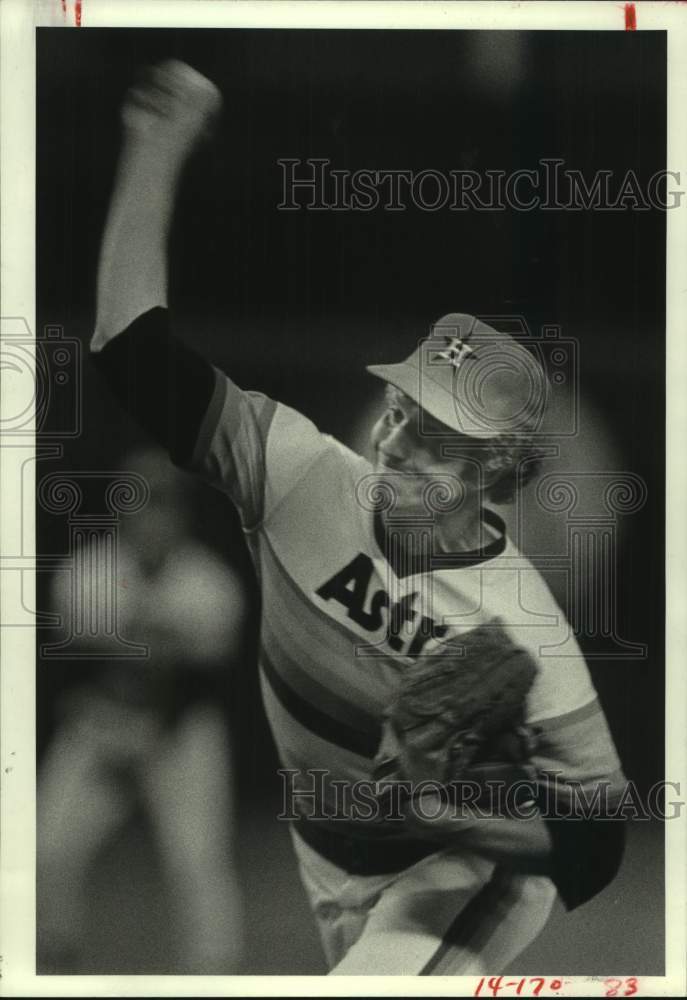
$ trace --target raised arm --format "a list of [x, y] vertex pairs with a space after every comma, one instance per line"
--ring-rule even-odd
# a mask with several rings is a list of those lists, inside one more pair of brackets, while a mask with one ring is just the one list
[[186, 161], [220, 111], [222, 99], [216, 86], [188, 65], [173, 59], [149, 70], [144, 81], [129, 91], [122, 113], [124, 140], [102, 242], [97, 283], [97, 317], [90, 350], [98, 353], [106, 343], [129, 326], [137, 317], [153, 308], [167, 306], [167, 247], [179, 177]]
[[118, 400], [178, 465], [188, 466], [215, 389], [215, 373], [208, 361], [172, 333], [167, 303], [168, 241], [178, 183], [186, 160], [210, 128], [221, 107], [221, 96], [215, 85], [184, 63], [170, 60], [148, 71], [144, 81], [129, 91], [122, 112], [124, 130], [122, 150], [103, 237], [97, 284], [97, 318], [91, 346], [93, 364]]

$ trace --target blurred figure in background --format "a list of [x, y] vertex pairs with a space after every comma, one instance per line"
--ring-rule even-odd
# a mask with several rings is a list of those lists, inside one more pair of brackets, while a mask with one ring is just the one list
[[[84, 680], [68, 691], [59, 707], [59, 723], [39, 772], [37, 810], [39, 968], [46, 973], [82, 972], [81, 944], [89, 912], [89, 874], [100, 851], [140, 805], [151, 824], [164, 870], [178, 952], [173, 961], [186, 973], [207, 974], [237, 972], [242, 953], [242, 906], [233, 857], [233, 763], [219, 691], [237, 665], [246, 613], [246, 600], [241, 577], [199, 543], [191, 535], [192, 482], [159, 451], [147, 448], [126, 456], [121, 468], [141, 474], [150, 487], [150, 499], [141, 512], [122, 519], [117, 554], [117, 631], [126, 640], [150, 647], [147, 659], [89, 660]], [[51, 605], [65, 624], [72, 613], [72, 587], [93, 588], [100, 581], [88, 578], [72, 583], [71, 573], [58, 569], [52, 580]]]

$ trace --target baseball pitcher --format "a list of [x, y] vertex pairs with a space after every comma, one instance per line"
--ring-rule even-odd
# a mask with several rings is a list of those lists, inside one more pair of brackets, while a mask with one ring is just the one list
[[95, 362], [119, 398], [182, 467], [194, 471], [228, 495], [238, 508], [261, 586], [260, 676], [264, 703], [283, 765], [285, 808], [300, 869], [332, 974], [471, 974], [503, 970], [544, 927], [557, 892], [569, 909], [592, 897], [615, 876], [622, 850], [622, 824], [599, 815], [575, 818], [576, 795], [613, 804], [625, 786], [620, 763], [582, 655], [555, 656], [570, 628], [537, 571], [515, 547], [490, 503], [506, 502], [537, 468], [536, 436], [546, 401], [546, 378], [533, 356], [514, 339], [463, 313], [438, 319], [408, 359], [368, 369], [386, 384], [386, 409], [372, 429], [373, 464], [320, 431], [305, 416], [257, 392], [243, 390], [172, 333], [167, 298], [167, 243], [180, 174], [190, 153], [212, 126], [223, 102], [215, 86], [189, 66], [172, 60], [153, 69], [125, 101], [123, 146], [102, 245], [92, 350]]

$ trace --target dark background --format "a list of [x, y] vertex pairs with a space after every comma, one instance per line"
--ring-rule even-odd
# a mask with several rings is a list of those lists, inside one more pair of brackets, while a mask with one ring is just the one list
[[[92, 330], [97, 256], [119, 143], [118, 110], [125, 91], [142, 67], [160, 58], [182, 58], [215, 81], [225, 94], [225, 114], [215, 143], [197, 154], [186, 172], [172, 240], [172, 307], [178, 332], [246, 387], [260, 389], [300, 409], [345, 441], [379, 396], [363, 364], [404, 357], [434, 318], [448, 311], [525, 316], [532, 331], [549, 322], [580, 342], [580, 379], [584, 400], [580, 440], [596, 447], [596, 458], [644, 477], [650, 493], [642, 511], [622, 520], [619, 548], [618, 626], [622, 637], [649, 644], [648, 661], [591, 660], [592, 672], [628, 775], [644, 790], [663, 776], [665, 215], [662, 211], [582, 212], [424, 212], [412, 206], [403, 212], [282, 212], [280, 158], [327, 157], [336, 169], [535, 169], [540, 158], [559, 157], [590, 179], [597, 169], [612, 170], [618, 181], [631, 168], [643, 182], [666, 165], [665, 34], [657, 32], [503, 32], [39, 29], [37, 132], [37, 325], [56, 324], [86, 344]], [[39, 474], [64, 469], [110, 469], [140, 434], [85, 366], [83, 433], [64, 443], [64, 459], [40, 463]], [[241, 767], [241, 796], [268, 817], [275, 788], [273, 747], [259, 707], [250, 644], [233, 724]], [[220, 496], [206, 495], [200, 533], [249, 573], [233, 512]], [[55, 692], [69, 681], [69, 671], [39, 664], [39, 742], [49, 738]], [[37, 549], [42, 554], [65, 551], [67, 525], [39, 510]], [[258, 971], [319, 971], [288, 965], [272, 970], [267, 956]], [[655, 933], [660, 937], [662, 905], [657, 895]]]

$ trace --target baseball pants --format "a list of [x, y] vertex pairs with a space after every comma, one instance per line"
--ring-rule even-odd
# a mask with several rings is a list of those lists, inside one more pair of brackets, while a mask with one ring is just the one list
[[399, 873], [369, 876], [351, 875], [314, 851], [291, 827], [291, 834], [301, 875], [319, 929], [330, 975], [465, 975], [498, 973], [532, 942], [545, 926], [557, 892], [549, 878], [505, 871], [484, 859], [447, 850], [431, 855]]

